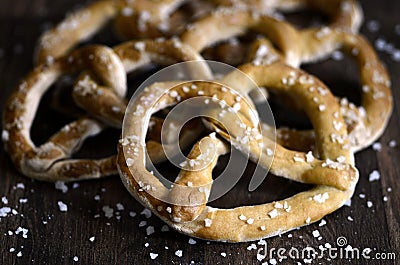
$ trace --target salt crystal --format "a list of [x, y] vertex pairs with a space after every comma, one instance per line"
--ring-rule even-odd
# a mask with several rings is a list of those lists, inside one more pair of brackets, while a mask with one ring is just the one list
[[66, 204], [61, 201], [58, 201], [59, 210], [62, 212], [67, 212], [68, 210], [68, 208]]
[[377, 152], [381, 151], [382, 147], [381, 143], [377, 142], [372, 145], [372, 149], [375, 151], [379, 151]]
[[212, 223], [212, 220], [207, 218], [205, 220], [205, 227], [210, 227]]
[[110, 218], [113, 216], [114, 210], [114, 209], [107, 205], [106, 205], [102, 207], [102, 209], [105, 215], [105, 217]]
[[397, 146], [397, 142], [395, 140], [391, 140], [388, 144], [389, 147], [392, 148], [393, 148]]
[[380, 178], [380, 174], [379, 171], [375, 170], [373, 171], [369, 174], [369, 181], [371, 182], [377, 180], [381, 179]]
[[146, 232], [147, 236], [148, 236], [154, 233], [155, 231], [155, 230], [153, 226], [149, 226], [146, 228]]
[[120, 203], [117, 203], [116, 206], [117, 210], [122, 211], [124, 210], [124, 206]]
[[183, 251], [181, 250], [177, 250], [175, 253], [176, 256], [181, 257], [182, 257]]
[[380, 28], [380, 23], [378, 21], [374, 20], [369, 20], [371, 21], [368, 21], [366, 25], [368, 30], [371, 32], [377, 32]]
[[55, 181], [55, 188], [58, 190], [62, 191], [62, 193], [66, 193], [68, 190], [68, 186], [65, 185], [65, 182], [61, 181], [57, 181], [56, 183]]
[[275, 209], [271, 211], [267, 214], [271, 217], [269, 218], [274, 218], [278, 216], [278, 212], [277, 209]]
[[348, 216], [347, 219], [352, 222], [353, 221], [355, 220], [350, 216]]
[[320, 236], [320, 232], [318, 230], [314, 230], [312, 233], [313, 237], [317, 238], [318, 237]]

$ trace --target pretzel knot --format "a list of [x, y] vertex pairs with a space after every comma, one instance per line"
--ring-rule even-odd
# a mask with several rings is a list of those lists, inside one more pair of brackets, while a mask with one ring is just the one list
[[[330, 16], [331, 26], [354, 32], [358, 31], [362, 17], [362, 11], [356, 1], [350, 0], [332, 0], [328, 3], [320, 0], [295, 0], [273, 1], [253, 0], [249, 1], [239, 0], [215, 0], [209, 1], [203, 0], [199, 1], [177, 0], [162, 0], [158, 1], [140, 0], [131, 1], [127, 0], [100, 0], [92, 3], [71, 13], [55, 27], [47, 31], [41, 36], [36, 49], [35, 60], [39, 63], [49, 62], [64, 55], [79, 43], [90, 38], [104, 28], [110, 21], [114, 22], [116, 32], [124, 39], [167, 37], [178, 35], [183, 31], [188, 22], [210, 13], [213, 8], [221, 6], [255, 10], [259, 12], [288, 11], [295, 11], [308, 6]], [[190, 8], [182, 8], [188, 4]]]
[[[353, 151], [358, 151], [370, 145], [381, 135], [389, 119], [393, 106], [388, 73], [371, 46], [362, 36], [348, 32], [340, 27], [331, 27], [311, 28], [300, 30], [295, 29], [292, 25], [273, 16], [255, 13], [246, 9], [241, 10], [223, 8], [197, 21], [187, 30], [181, 36], [182, 41], [188, 44], [200, 53], [206, 48], [222, 40], [239, 35], [251, 29], [263, 34], [262, 38], [256, 39], [249, 49], [248, 61], [255, 65], [270, 64], [279, 61], [298, 68], [301, 64], [319, 61], [328, 56], [337, 49], [341, 49], [358, 63], [362, 88], [362, 105], [358, 107], [344, 98], [339, 99], [341, 106], [341, 112], [345, 119], [345, 123], [336, 123], [335, 127], [347, 127], [350, 139], [350, 145]], [[314, 142], [315, 135], [313, 131], [298, 131], [278, 128], [277, 132], [278, 140], [286, 146], [298, 150], [310, 150]], [[291, 94], [287, 96], [289, 103], [293, 106], [298, 106], [296, 98]], [[309, 88], [323, 95], [326, 89], [315, 85]], [[292, 82], [296, 75], [283, 77], [281, 82]], [[327, 106], [321, 103], [319, 108], [323, 112]], [[240, 89], [247, 95], [248, 90], [245, 86]], [[303, 77], [302, 82], [309, 82], [314, 80], [308, 80]], [[332, 1], [332, 5], [336, 5], [341, 1]], [[317, 5], [322, 5], [317, 1], [310, 1]], [[203, 34], [206, 30], [209, 34]], [[319, 100], [315, 96], [314, 101]]]
[[[342, 206], [352, 195], [358, 179], [358, 171], [353, 165], [353, 153], [344, 147], [348, 141], [346, 128], [341, 128], [338, 132], [333, 125], [333, 121], [343, 122], [337, 102], [329, 91], [318, 99], [329, 107], [327, 112], [316, 112], [317, 104], [311, 99], [314, 95], [309, 90], [310, 84], [295, 82], [283, 85], [279, 80], [294, 71], [300, 75], [305, 75], [323, 87], [324, 83], [301, 71], [282, 64], [273, 64], [263, 66], [244, 65], [241, 70], [252, 78], [258, 86], [272, 87], [284, 93], [293, 93], [303, 102], [304, 110], [308, 115], [315, 129], [319, 157], [286, 149], [262, 134], [256, 113], [251, 104], [244, 98], [238, 102], [237, 98], [241, 95], [234, 86], [227, 90], [223, 84], [206, 81], [194, 81], [176, 85], [167, 90], [160, 88], [157, 83], [145, 89], [131, 100], [126, 112], [121, 140], [118, 146], [118, 166], [121, 178], [131, 194], [173, 228], [186, 234], [204, 239], [235, 242], [254, 240], [279, 234], [318, 220]], [[201, 139], [193, 148], [188, 157], [187, 164], [202, 165], [206, 159], [206, 166], [191, 170], [184, 168], [180, 173], [172, 189], [167, 188], [162, 181], [146, 169], [145, 141], [147, 125], [152, 114], [168, 106], [199, 95], [212, 98], [225, 102], [221, 104], [237, 111], [226, 111], [232, 115], [216, 115], [215, 109], [205, 109], [211, 117], [219, 117], [219, 121], [208, 118], [206, 123], [217, 132], [222, 139], [212, 134]], [[229, 142], [239, 150], [250, 153], [249, 158], [265, 166], [272, 162], [271, 172], [279, 176], [306, 183], [315, 184], [314, 188], [281, 201], [252, 206], [246, 206], [230, 209], [218, 209], [206, 205], [213, 180], [211, 174], [219, 156], [227, 152]], [[239, 88], [243, 83], [240, 76], [234, 72], [227, 75], [234, 79]], [[335, 133], [342, 138], [343, 142], [331, 142], [330, 133]], [[239, 122], [232, 121], [232, 116], [240, 117]], [[269, 151], [276, 145], [274, 157]], [[233, 106], [238, 103], [241, 108]]]
[[44, 64], [37, 67], [23, 80], [11, 96], [5, 106], [3, 123], [4, 129], [8, 136], [5, 145], [17, 169], [27, 176], [45, 181], [87, 179], [115, 174], [115, 157], [100, 159], [70, 159], [71, 155], [77, 151], [85, 139], [99, 133], [104, 126], [94, 119], [83, 117], [65, 126], [51, 137], [49, 141], [39, 146], [35, 146], [30, 137], [30, 129], [41, 98], [44, 94], [58, 78], [64, 74], [71, 74], [88, 68], [106, 85], [118, 91], [124, 90], [126, 80], [125, 76], [121, 74], [123, 67], [118, 57], [110, 48], [98, 45], [85, 47], [74, 51], [69, 55], [60, 58], [49, 64]]

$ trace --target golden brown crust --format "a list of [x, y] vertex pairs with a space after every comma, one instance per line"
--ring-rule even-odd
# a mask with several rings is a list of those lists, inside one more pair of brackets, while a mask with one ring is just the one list
[[104, 46], [95, 46], [84, 47], [74, 51], [69, 55], [60, 58], [51, 63], [38, 66], [23, 80], [7, 101], [3, 115], [3, 127], [8, 136], [5, 142], [6, 148], [18, 170], [27, 176], [38, 179], [48, 181], [64, 180], [69, 181], [80, 179], [97, 178], [117, 173], [116, 169], [109, 166], [115, 158], [108, 158], [95, 160], [81, 159], [70, 159], [71, 155], [77, 150], [86, 138], [98, 134], [103, 128], [102, 124], [92, 119], [84, 117], [65, 126], [45, 143], [40, 146], [35, 146], [30, 137], [30, 129], [39, 104], [43, 95], [60, 76], [76, 72], [89, 67], [103, 83], [119, 91], [125, 84], [125, 79], [115, 79], [119, 72], [123, 70], [123, 66], [115, 53], [110, 49]]
[[[343, 148], [346, 141], [346, 131], [344, 127], [339, 132], [345, 143], [332, 142], [328, 133], [335, 131], [331, 122], [334, 118], [331, 112], [340, 110], [337, 102], [330, 93], [321, 98], [321, 102], [328, 104], [331, 110], [323, 113], [315, 112], [316, 103], [309, 99], [310, 93], [307, 86], [298, 82], [288, 85], [282, 85], [279, 78], [283, 75], [289, 75], [291, 71], [300, 71], [281, 64], [269, 65], [271, 66], [256, 67], [249, 65], [241, 67], [243, 71], [255, 80], [260, 85], [274, 84], [275, 88], [286, 92], [295, 93], [305, 101], [305, 109], [316, 128], [318, 145], [321, 156], [326, 161], [321, 163], [315, 158], [309, 160], [304, 153], [304, 158], [299, 156], [303, 161], [295, 160], [292, 152], [281, 147], [277, 147], [271, 170], [279, 176], [292, 177], [303, 176], [302, 180], [309, 183], [320, 182], [325, 182], [337, 179], [329, 185], [342, 186], [340, 190], [332, 186], [318, 185], [315, 189], [296, 195], [281, 202], [222, 210], [204, 206], [204, 197], [196, 197], [195, 204], [190, 207], [173, 206], [173, 213], [167, 201], [170, 196], [174, 197], [178, 203], [187, 203], [188, 193], [191, 189], [178, 189], [174, 187], [172, 193], [154, 176], [146, 170], [144, 163], [144, 132], [141, 128], [154, 112], [176, 101], [170, 94], [153, 86], [145, 90], [139, 97], [148, 99], [145, 105], [136, 99], [130, 106], [127, 112], [133, 114], [126, 121], [122, 136], [125, 144], [119, 144], [118, 163], [121, 178], [129, 191], [142, 203], [175, 229], [187, 234], [205, 239], [236, 242], [253, 240], [274, 235], [318, 220], [341, 206], [347, 200], [351, 197], [358, 179], [358, 171], [352, 166], [354, 158], [350, 150]], [[220, 85], [209, 83], [194, 82], [175, 86], [173, 90], [179, 94], [181, 100], [194, 96], [201, 90], [204, 96], [222, 96], [228, 106], [232, 106], [235, 101], [230, 92], [221, 93]], [[190, 174], [185, 174], [177, 182], [182, 182], [186, 187], [188, 182], [204, 184], [210, 183], [211, 163], [207, 169]], [[259, 137], [250, 138], [250, 151], [254, 154], [260, 152]], [[234, 73], [229, 76], [229, 80], [236, 80], [239, 85], [243, 82]], [[261, 163], [271, 159], [264, 153], [261, 157]], [[229, 140], [222, 130], [217, 130], [221, 136]], [[241, 110], [251, 109], [251, 105], [241, 106]], [[195, 147], [192, 151], [192, 155], [197, 155], [199, 149]], [[158, 103], [156, 110], [152, 103], [156, 98]], [[136, 108], [145, 109], [144, 113], [137, 113]], [[194, 88], [185, 92], [183, 86]], [[338, 121], [343, 120], [339, 113]], [[132, 162], [127, 165], [127, 158]], [[244, 132], [237, 131], [238, 136]], [[338, 158], [339, 162], [334, 162]]]

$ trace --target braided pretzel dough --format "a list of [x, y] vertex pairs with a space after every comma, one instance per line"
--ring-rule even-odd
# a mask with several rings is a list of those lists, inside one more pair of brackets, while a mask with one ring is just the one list
[[[80, 42], [88, 39], [99, 31], [111, 20], [117, 17], [117, 24], [125, 18], [134, 17], [138, 14], [146, 14], [146, 18], [141, 25], [136, 18], [135, 23], [130, 23], [127, 27], [131, 31], [135, 29], [135, 26], [139, 28], [148, 24], [157, 25], [163, 21], [168, 19], [169, 15], [181, 4], [186, 0], [164, 0], [155, 2], [146, 0], [138, 0], [126, 3], [122, 0], [103, 0], [92, 3], [87, 6], [72, 13], [68, 16], [54, 28], [44, 33], [39, 40], [35, 57], [38, 63], [43, 63], [47, 61], [51, 61], [65, 54], [73, 47]], [[149, 31], [145, 36], [151, 35]], [[156, 26], [151, 27], [156, 29]], [[121, 27], [116, 28], [121, 30]], [[136, 33], [139, 31], [133, 31]]]
[[[195, 60], [199, 61], [203, 60], [201, 56], [195, 52], [188, 46], [184, 45], [174, 38], [173, 40], [141, 41], [135, 41], [125, 42], [113, 48], [120, 59], [124, 67], [124, 72], [129, 73], [141, 67], [152, 63], [156, 63], [162, 65], [170, 65], [178, 62]], [[88, 72], [81, 76], [74, 89], [73, 94], [76, 103], [85, 110], [105, 123], [114, 127], [121, 128], [126, 106], [125, 94], [126, 90], [119, 93], [111, 88], [101, 86]], [[152, 133], [156, 141], [150, 140], [147, 144], [150, 157], [155, 163], [166, 159], [164, 149], [173, 148], [167, 144], [177, 142], [177, 136], [174, 130], [170, 130], [170, 135], [165, 138], [170, 139], [162, 146], [159, 140], [161, 131], [162, 119], [152, 118]], [[191, 127], [187, 127], [182, 133], [179, 139], [181, 148], [186, 148], [196, 137], [202, 133], [202, 127], [197, 123], [193, 122]], [[202, 79], [212, 79], [212, 75], [206, 63], [200, 64], [194, 69], [196, 77]], [[168, 88], [171, 84], [166, 82], [165, 87]]]
[[[341, 100], [342, 104], [341, 113], [346, 117], [346, 124], [349, 131], [352, 148], [357, 151], [369, 145], [377, 139], [382, 133], [390, 116], [392, 105], [390, 86], [388, 75], [384, 67], [366, 40], [359, 36], [336, 29], [325, 28], [319, 29], [309, 29], [298, 31], [286, 23], [266, 16], [260, 16], [248, 11], [240, 12], [234, 9], [221, 9], [221, 10], [195, 23], [192, 28], [182, 35], [182, 41], [189, 44], [199, 52], [213, 43], [242, 33], [248, 28], [253, 28], [266, 34], [282, 52], [278, 53], [269, 42], [261, 43], [257, 40], [251, 60], [255, 64], [269, 64], [279, 60], [293, 66], [298, 67], [301, 63], [315, 61], [324, 58], [340, 47], [349, 53], [354, 52], [359, 63], [364, 92], [363, 97], [362, 108], [357, 109], [352, 103], [348, 103], [345, 99]], [[313, 143], [314, 134], [284, 129], [276, 132], [287, 143], [284, 145], [299, 150], [310, 150], [311, 145], [305, 143]], [[288, 82], [294, 78], [289, 77], [282, 81]], [[229, 15], [235, 11], [235, 18]], [[257, 28], [258, 25], [263, 25], [262, 29]], [[205, 30], [210, 34], [202, 34]], [[305, 141], [297, 141], [299, 137]], [[244, 92], [247, 88], [241, 88]]]
[[[128, 106], [127, 117], [124, 121], [123, 140], [124, 144], [119, 143], [118, 164], [121, 177], [130, 193], [172, 227], [183, 233], [206, 239], [235, 242], [253, 240], [275, 235], [318, 220], [327, 214], [335, 210], [351, 197], [358, 178], [358, 171], [352, 166], [354, 158], [351, 152], [343, 148], [343, 143], [331, 142], [329, 135], [336, 132], [332, 125], [333, 113], [339, 113], [339, 107], [330, 93], [321, 98], [322, 102], [330, 105], [329, 111], [321, 113], [315, 112], [316, 103], [309, 99], [312, 93], [307, 90], [309, 85], [298, 83], [284, 85], [279, 82], [281, 77], [289, 74], [288, 67], [281, 64], [268, 67], [266, 66], [253, 69], [242, 68], [260, 85], [274, 84], [277, 89], [294, 92], [305, 101], [305, 108], [316, 129], [319, 149], [322, 158], [327, 159], [325, 163], [318, 166], [315, 173], [326, 177], [322, 181], [330, 181], [333, 172], [340, 172], [337, 181], [347, 181], [346, 189], [338, 189], [331, 186], [320, 185], [309, 191], [300, 193], [283, 201], [255, 206], [242, 207], [231, 209], [218, 209], [207, 206], [194, 221], [182, 223], [182, 219], [176, 218], [176, 213], [172, 222], [170, 215], [172, 211], [169, 205], [164, 202], [171, 192], [155, 177], [145, 169], [145, 132], [151, 114], [164, 107], [177, 101], [165, 91], [158, 89], [156, 85], [148, 88]], [[274, 167], [284, 176], [287, 172], [290, 177], [297, 178], [303, 174], [294, 170], [302, 168], [312, 174], [315, 165], [303, 155], [298, 157], [303, 161], [298, 164], [292, 159], [290, 164], [285, 164], [290, 156], [279, 147], [275, 159], [283, 163]], [[192, 89], [186, 92], [182, 87], [188, 84], [178, 86], [173, 88], [179, 95], [181, 99], [196, 95], [200, 88], [204, 96], [213, 95], [222, 96], [228, 106], [232, 106], [235, 102], [230, 94], [220, 94], [219, 90], [212, 85], [203, 86], [196, 82]], [[289, 205], [290, 209], [282, 210], [275, 216], [277, 205]], [[338, 133], [346, 143], [346, 131], [343, 127]], [[199, 148], [195, 146], [190, 156], [197, 157]], [[320, 198], [323, 193], [327, 198], [322, 202], [311, 198]], [[342, 162], [334, 162], [328, 158], [338, 159]], [[244, 221], [243, 218], [251, 218], [251, 222]], [[240, 85], [242, 80], [237, 80], [236, 84]], [[337, 120], [342, 120], [340, 113]], [[146, 99], [139, 102], [138, 98]], [[139, 108], [146, 111], [138, 112]], [[250, 145], [255, 147], [257, 143]], [[316, 160], [317, 165], [321, 162]]]
[[297, 46], [298, 38], [297, 31], [288, 23], [267, 15], [261, 14], [242, 8], [218, 8], [215, 12], [191, 25], [187, 31], [182, 34], [181, 38], [182, 42], [188, 44], [195, 50], [199, 52], [217, 42], [245, 33], [247, 30], [252, 29], [267, 36], [277, 45], [284, 55], [284, 59], [287, 64], [295, 66], [299, 64], [301, 52], [301, 47]]
[[52, 63], [38, 66], [21, 82], [19, 86], [10, 97], [6, 105], [4, 113], [3, 127], [9, 139], [4, 143], [17, 169], [26, 176], [46, 181], [88, 179], [115, 174], [115, 157], [95, 160], [85, 159], [68, 159], [78, 149], [85, 139], [100, 132], [103, 127], [99, 122], [88, 118], [82, 118], [67, 125], [51, 137], [49, 141], [39, 147], [35, 146], [30, 137], [30, 130], [40, 99], [53, 83], [63, 74], [76, 72], [89, 67], [100, 80], [117, 91], [123, 90], [127, 79], [123, 73], [123, 67], [117, 55], [109, 48], [102, 46], [92, 46], [79, 49], [73, 52], [68, 56], [61, 57]]
[[[301, 62], [314, 62], [323, 58], [330, 54], [325, 51], [341, 49], [358, 63], [362, 88], [362, 98], [361, 107], [357, 107], [344, 98], [339, 99], [341, 106], [341, 113], [345, 118], [347, 129], [348, 129], [350, 142], [354, 152], [361, 150], [373, 143], [376, 139], [380, 137], [384, 130], [390, 117], [393, 107], [389, 76], [385, 68], [373, 49], [366, 39], [359, 35], [356, 35], [338, 30], [329, 30], [329, 33], [320, 34], [327, 29], [314, 29], [300, 32], [303, 50]], [[250, 50], [250, 61], [257, 64], [267, 62], [269, 57], [278, 58], [282, 55], [276, 51], [268, 41], [264, 39], [257, 41]], [[310, 132], [300, 132], [287, 130], [279, 132], [287, 143], [286, 147], [296, 143], [299, 136], [303, 138], [302, 143], [312, 143], [313, 134]], [[257, 52], [261, 49], [268, 52], [263, 53], [263, 58], [257, 56]], [[303, 147], [297, 146], [297, 150], [308, 150]], [[296, 103], [293, 97], [292, 104]], [[342, 125], [336, 124], [337, 128]], [[316, 85], [314, 89], [319, 90]]]

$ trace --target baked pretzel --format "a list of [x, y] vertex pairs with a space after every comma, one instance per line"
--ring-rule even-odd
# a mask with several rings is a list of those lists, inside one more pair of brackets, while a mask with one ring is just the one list
[[[361, 106], [357, 107], [345, 98], [338, 99], [341, 105], [341, 113], [345, 117], [346, 125], [348, 129], [350, 142], [354, 152], [356, 152], [368, 146], [381, 136], [387, 124], [391, 114], [393, 106], [389, 75], [373, 49], [366, 39], [360, 35], [357, 35], [339, 30], [329, 30], [329, 33], [321, 34], [321, 31], [326, 31], [326, 29], [309, 29], [300, 32], [302, 43], [302, 57], [300, 61], [305, 63], [314, 62], [326, 57], [331, 51], [340, 49], [355, 60], [358, 63], [362, 88]], [[283, 55], [276, 51], [269, 42], [264, 39], [258, 40], [250, 50], [250, 61], [256, 64], [263, 63], [270, 58], [278, 58]], [[289, 143], [295, 143], [297, 138], [301, 136], [306, 140], [302, 143], [310, 142], [313, 137], [312, 133], [301, 132], [291, 131], [281, 132], [282, 137]], [[261, 56], [257, 56], [260, 50], [265, 51]], [[292, 98], [291, 103], [296, 105], [296, 101]], [[321, 93], [316, 86], [315, 91]], [[334, 126], [341, 127], [340, 123]]]
[[[280, 50], [279, 52], [268, 42], [261, 43], [257, 40], [250, 52], [251, 61], [256, 65], [263, 64], [269, 64], [279, 60], [292, 66], [299, 67], [301, 63], [319, 60], [326, 57], [338, 48], [342, 47], [347, 53], [356, 52], [354, 55], [359, 63], [364, 91], [362, 107], [357, 109], [354, 104], [350, 103], [346, 99], [341, 100], [342, 104], [342, 113], [345, 117], [350, 136], [352, 148], [356, 151], [361, 150], [376, 140], [382, 133], [390, 116], [392, 105], [390, 82], [386, 70], [367, 41], [360, 36], [337, 29], [331, 29], [327, 27], [316, 29], [307, 29], [298, 31], [288, 24], [265, 15], [260, 16], [248, 11], [240, 11], [233, 9], [222, 9], [213, 14], [200, 20], [194, 24], [181, 37], [182, 41], [190, 45], [200, 52], [206, 47], [224, 39], [241, 34], [248, 28], [254, 29], [259, 32], [265, 33]], [[289, 146], [299, 150], [310, 150], [311, 145], [305, 143], [312, 143], [313, 133], [298, 133], [292, 130], [283, 129], [276, 132], [286, 142], [285, 146]], [[299, 146], [298, 137], [305, 140]], [[235, 17], [229, 16], [235, 11]], [[290, 82], [290, 78], [281, 81]], [[240, 88], [247, 93], [247, 88]], [[318, 92], [318, 87], [312, 88]], [[205, 30], [209, 34], [202, 34]], [[291, 142], [298, 146], [291, 146]], [[378, 98], [375, 102], [373, 97]], [[320, 93], [325, 93], [321, 89]]]
[[255, 12], [246, 8], [220, 8], [208, 16], [201, 19], [189, 26], [187, 30], [181, 35], [182, 42], [188, 44], [195, 50], [200, 52], [211, 45], [226, 39], [243, 34], [250, 29], [263, 34], [270, 38], [284, 55], [284, 59], [287, 64], [297, 66], [300, 60], [301, 48], [297, 45], [298, 39], [298, 35], [297, 30], [288, 23], [272, 16]]
[[86, 138], [98, 134], [104, 126], [94, 119], [83, 117], [65, 126], [45, 143], [40, 146], [35, 146], [30, 137], [30, 129], [41, 98], [50, 87], [60, 76], [80, 71], [88, 68], [106, 85], [112, 87], [116, 91], [123, 91], [126, 84], [126, 78], [123, 74], [123, 66], [118, 57], [110, 48], [96, 45], [82, 48], [74, 51], [69, 55], [60, 58], [51, 63], [40, 65], [33, 70], [18, 86], [5, 105], [3, 121], [4, 134], [7, 135], [5, 145], [17, 169], [25, 175], [36, 179], [48, 181], [64, 180], [69, 181], [83, 179], [98, 178], [116, 173], [115, 166], [115, 157], [100, 159], [70, 159], [71, 155], [78, 149]]
[[[155, 2], [146, 0], [129, 1], [119, 0], [103, 0], [94, 2], [85, 7], [74, 12], [69, 15], [55, 27], [43, 34], [40, 39], [38, 44], [35, 58], [38, 63], [43, 63], [47, 61], [51, 61], [67, 53], [73, 47], [81, 41], [88, 39], [102, 29], [107, 23], [116, 18], [116, 23], [124, 23], [119, 21], [125, 18], [130, 17], [135, 20], [135, 23], [131, 23], [127, 26], [130, 31], [147, 33], [143, 36], [151, 36], [150, 29], [157, 28], [157, 25], [168, 19], [170, 13], [173, 11], [186, 0], [164, 0]], [[152, 25], [148, 30], [147, 25]], [[117, 27], [120, 31], [122, 27]]]
[[[124, 74], [127, 74], [143, 66], [153, 63], [161, 65], [168, 65], [185, 61], [199, 61], [203, 60], [201, 56], [195, 52], [188, 46], [183, 44], [176, 39], [170, 40], [157, 40], [129, 41], [114, 47], [114, 51], [120, 59], [124, 67]], [[106, 124], [117, 128], [121, 128], [127, 104], [125, 97], [127, 91], [117, 92], [111, 87], [100, 86], [102, 85], [88, 72], [81, 75], [73, 91], [73, 95], [75, 102], [89, 113]], [[177, 137], [175, 130], [167, 130], [166, 139], [170, 139], [162, 144], [160, 142], [161, 127], [163, 123], [163, 119], [153, 118], [150, 123], [152, 128], [149, 141], [147, 145], [152, 150], [148, 150], [151, 160], [156, 163], [165, 159], [165, 149], [174, 148], [173, 144], [177, 141]], [[184, 148], [193, 143], [193, 139], [202, 133], [202, 126], [197, 122], [192, 122], [190, 127], [185, 128], [179, 138], [180, 146]], [[213, 79], [212, 74], [206, 63], [198, 63], [194, 70], [196, 78], [205, 79]], [[173, 83], [166, 83], [159, 87], [166, 89], [170, 87]]]
[[[353, 167], [354, 157], [350, 150], [343, 147], [348, 143], [346, 128], [336, 131], [332, 123], [334, 121], [343, 122], [337, 102], [330, 93], [319, 97], [322, 103], [330, 106], [327, 112], [317, 112], [318, 104], [310, 99], [313, 95], [309, 90], [310, 84], [300, 83], [297, 78], [294, 83], [281, 84], [281, 78], [289, 76], [292, 70], [302, 75], [308, 74], [281, 64], [266, 66], [245, 66], [240, 69], [251, 76], [258, 84], [293, 93], [303, 100], [305, 109], [316, 129], [318, 148], [322, 161], [305, 154], [287, 150], [278, 145], [271, 170], [278, 175], [309, 183], [324, 183], [309, 191], [303, 192], [282, 201], [255, 206], [240, 207], [232, 209], [218, 209], [207, 206], [203, 207], [202, 203], [207, 196], [207, 189], [203, 189], [203, 197], [194, 196], [195, 205], [171, 205], [167, 203], [169, 196], [178, 197], [179, 193], [174, 195], [153, 175], [145, 169], [145, 129], [152, 114], [165, 107], [178, 102], [177, 97], [171, 97], [171, 91], [175, 91], [181, 100], [198, 95], [198, 91], [202, 91], [201, 95], [222, 99], [230, 108], [237, 102], [235, 93], [222, 92], [221, 85], [196, 82], [176, 86], [167, 91], [159, 90], [157, 86], [149, 87], [131, 102], [127, 110], [121, 141], [118, 147], [118, 166], [122, 180], [131, 194], [168, 224], [180, 232], [204, 239], [235, 242], [248, 241], [275, 235], [318, 220], [343, 205], [352, 195], [358, 179], [358, 171]], [[211, 154], [212, 162], [202, 170], [184, 174], [185, 186], [190, 187], [188, 179], [203, 185], [209, 185], [210, 175], [217, 155], [225, 152], [224, 148], [217, 148], [215, 144], [213, 149], [204, 153]], [[256, 133], [249, 137], [251, 156], [257, 158], [257, 153], [261, 152], [261, 164], [266, 163], [273, 158], [267, 150], [260, 150], [260, 140], [261, 132], [257, 132], [255, 121], [248, 121], [244, 127], [245, 131], [251, 131]], [[188, 158], [205, 159], [199, 153], [201, 141], [194, 147]], [[239, 131], [231, 138], [224, 132], [222, 127], [217, 131], [230, 142], [235, 136], [244, 137], [243, 131]], [[332, 141], [330, 135], [335, 134], [343, 141]], [[202, 141], [219, 141], [213, 136]], [[241, 86], [243, 81], [238, 78], [236, 85]], [[241, 110], [247, 108], [241, 102]], [[189, 210], [179, 212], [183, 207]], [[186, 91], [184, 87], [194, 87]], [[254, 125], [247, 130], [247, 125]], [[314, 81], [323, 86], [319, 80]], [[251, 103], [246, 106], [251, 109]], [[204, 143], [204, 148], [210, 145]], [[171, 206], [176, 209], [173, 213]], [[193, 191], [199, 187], [192, 187]]]

